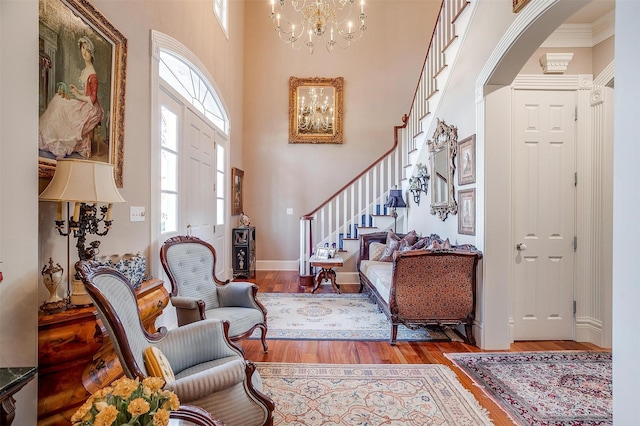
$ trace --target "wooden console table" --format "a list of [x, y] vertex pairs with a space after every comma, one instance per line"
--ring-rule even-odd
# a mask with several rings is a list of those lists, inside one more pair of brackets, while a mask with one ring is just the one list
[[[112, 382], [123, 374], [121, 366], [112, 344], [94, 306], [74, 307], [59, 313], [39, 316], [38, 351], [38, 426], [70, 424], [70, 419], [78, 407], [83, 404], [92, 393]], [[136, 292], [140, 316], [145, 327], [151, 332], [155, 332], [155, 321], [162, 313], [170, 299], [162, 280], [152, 279], [142, 283]]]

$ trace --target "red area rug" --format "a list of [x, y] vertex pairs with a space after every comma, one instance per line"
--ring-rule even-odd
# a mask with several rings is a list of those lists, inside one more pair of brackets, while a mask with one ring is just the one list
[[610, 352], [590, 352], [564, 351], [558, 352], [483, 353], [446, 354], [449, 359], [462, 370], [490, 395], [517, 424], [539, 426], [563, 426], [612, 425], [612, 368]]

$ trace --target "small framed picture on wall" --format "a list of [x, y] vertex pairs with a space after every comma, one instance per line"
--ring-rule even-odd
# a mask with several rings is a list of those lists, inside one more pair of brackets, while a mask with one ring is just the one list
[[475, 189], [467, 189], [458, 191], [459, 206], [460, 210], [458, 216], [458, 233], [466, 235], [475, 235], [476, 231], [475, 198]]
[[458, 185], [462, 185], [471, 184], [476, 182], [476, 171], [475, 138], [475, 134], [458, 142], [457, 153], [458, 151], [457, 158], [458, 162], [457, 166], [458, 170]]

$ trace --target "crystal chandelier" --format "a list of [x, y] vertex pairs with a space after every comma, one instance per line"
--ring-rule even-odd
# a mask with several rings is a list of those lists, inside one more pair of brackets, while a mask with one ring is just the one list
[[[357, 17], [360, 22], [359, 27], [355, 27], [353, 22], [347, 19], [351, 16], [353, 6], [356, 0], [271, 0], [271, 10], [270, 17], [281, 40], [291, 45], [294, 50], [298, 50], [306, 44], [312, 54], [316, 45], [328, 30], [329, 34], [325, 46], [329, 52], [336, 46], [344, 48], [349, 46], [351, 42], [360, 38], [366, 29], [365, 23], [366, 15], [364, 11], [364, 0], [360, 0], [360, 12]], [[295, 14], [299, 14], [300, 24], [288, 18]], [[277, 1], [279, 12], [274, 11]]]
[[310, 87], [308, 90], [309, 102], [306, 102], [305, 96], [300, 95], [298, 98], [298, 130], [300, 134], [319, 133], [332, 133], [334, 124], [334, 99], [329, 99], [329, 96], [324, 95], [322, 87]]

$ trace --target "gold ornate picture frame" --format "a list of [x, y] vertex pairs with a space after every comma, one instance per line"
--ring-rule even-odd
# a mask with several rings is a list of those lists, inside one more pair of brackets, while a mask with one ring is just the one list
[[244, 171], [238, 168], [232, 167], [231, 182], [231, 191], [232, 197], [231, 214], [232, 216], [239, 215], [243, 212], [243, 189]]
[[289, 143], [338, 144], [343, 143], [343, 93], [344, 81], [343, 77], [333, 78], [323, 78], [319, 77], [307, 78], [299, 78], [291, 76], [289, 80]]
[[[52, 178], [58, 158], [77, 158], [113, 164], [115, 181], [118, 187], [123, 187], [124, 131], [127, 40], [88, 0], [49, 0], [40, 3], [39, 22], [40, 51], [39, 110], [40, 121], [39, 136], [39, 177]], [[82, 130], [77, 132], [81, 134], [83, 140], [74, 146], [62, 147], [65, 134], [70, 132], [60, 124], [65, 120], [60, 104], [85, 102], [94, 110], [84, 115]], [[92, 50], [89, 57], [84, 56], [88, 50]], [[75, 111], [89, 108], [84, 106]]]
[[530, 0], [512, 0], [512, 9], [513, 13], [516, 13], [520, 11]]

